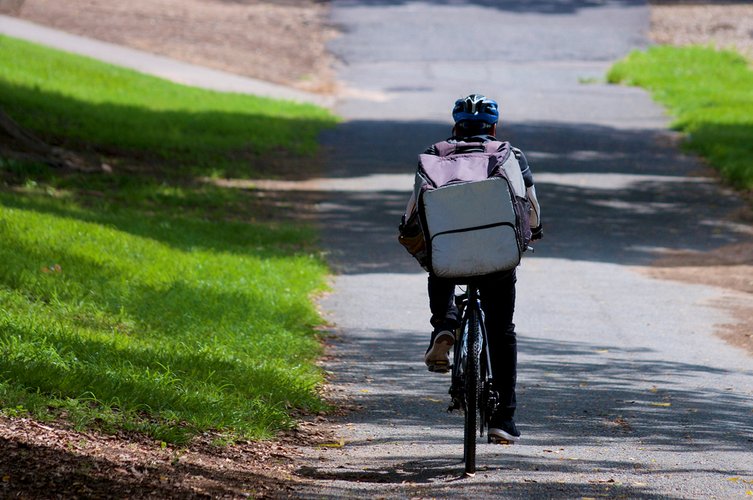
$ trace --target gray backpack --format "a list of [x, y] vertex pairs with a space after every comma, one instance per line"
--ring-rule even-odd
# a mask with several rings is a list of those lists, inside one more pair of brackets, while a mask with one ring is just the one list
[[414, 191], [421, 227], [426, 245], [426, 267], [436, 275], [445, 278], [469, 278], [513, 269], [518, 265], [531, 237], [530, 220], [530, 204], [526, 197], [526, 189], [518, 161], [509, 143], [500, 141], [451, 143], [444, 141], [433, 145], [438, 155], [422, 154], [419, 158], [419, 166], [415, 178]]

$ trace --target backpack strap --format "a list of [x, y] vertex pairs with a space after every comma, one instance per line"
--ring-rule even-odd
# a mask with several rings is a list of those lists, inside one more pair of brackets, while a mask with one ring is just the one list
[[454, 153], [456, 149], [457, 143], [451, 143], [447, 141], [442, 141], [435, 144], [434, 143], [434, 147], [437, 152], [438, 156], [442, 157], [447, 156]]
[[485, 152], [488, 153], [494, 153], [502, 150], [502, 149], [505, 144], [504, 142], [500, 141], [489, 141], [485, 143], [484, 144]]
[[464, 141], [451, 142], [445, 141], [434, 144], [435, 150], [440, 157], [449, 156], [455, 154], [461, 154], [466, 153], [473, 149], [481, 149], [485, 152], [489, 152], [486, 149], [485, 142], [481, 141], [474, 141], [470, 142]]
[[458, 153], [465, 149], [474, 148], [478, 147], [483, 148], [485, 153], [491, 154], [502, 150], [506, 143], [501, 141], [488, 141], [484, 142], [480, 141], [474, 142], [470, 142], [460, 141], [453, 143], [446, 141], [442, 141], [434, 144], [433, 146], [438, 156], [443, 157]]

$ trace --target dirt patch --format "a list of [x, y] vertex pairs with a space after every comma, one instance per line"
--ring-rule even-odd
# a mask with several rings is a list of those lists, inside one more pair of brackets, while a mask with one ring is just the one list
[[647, 271], [650, 276], [661, 279], [666, 279], [718, 287], [728, 291], [723, 300], [718, 301], [715, 305], [728, 311], [734, 320], [733, 323], [718, 326], [717, 334], [729, 343], [744, 349], [753, 356], [753, 243], [745, 243], [721, 247], [709, 252], [696, 252], [682, 251], [670, 252], [655, 262]]
[[651, 5], [651, 38], [659, 44], [684, 45], [696, 44], [735, 49], [750, 59], [753, 59], [753, 6], [748, 2], [740, 2], [728, 1], [724, 2], [681, 0], [652, 0]]
[[753, 300], [748, 296], [743, 299], [744, 303], [740, 304], [730, 305], [729, 303], [719, 304], [719, 307], [727, 309], [736, 321], [735, 323], [720, 325], [717, 334], [730, 344], [746, 350], [749, 354], [753, 355], [753, 320]]
[[330, 93], [334, 86], [333, 61], [324, 44], [337, 33], [327, 23], [327, 4], [321, 1], [309, 0], [266, 1], [262, 0], [130, 0], [126, 2], [114, 2], [110, 0], [25, 0], [17, 15], [24, 19], [72, 33], [154, 53], [205, 66], [314, 92]]

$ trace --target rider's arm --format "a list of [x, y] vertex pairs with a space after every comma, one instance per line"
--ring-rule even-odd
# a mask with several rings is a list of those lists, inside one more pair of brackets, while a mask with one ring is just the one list
[[527, 197], [532, 207], [530, 219], [530, 225], [532, 229], [532, 240], [540, 239], [543, 235], [541, 219], [541, 212], [540, 205], [537, 198], [532, 172], [525, 156], [522, 151], [516, 148], [511, 148], [518, 160], [525, 184]]
[[543, 234], [543, 230], [541, 221], [540, 206], [536, 196], [535, 186], [532, 185], [526, 189], [528, 199], [532, 208], [530, 218], [530, 225], [532, 229], [532, 240], [537, 240], [542, 238]]
[[402, 228], [406, 224], [408, 219], [417, 211], [415, 190], [411, 195], [407, 204], [403, 215], [401, 221], [400, 227]]

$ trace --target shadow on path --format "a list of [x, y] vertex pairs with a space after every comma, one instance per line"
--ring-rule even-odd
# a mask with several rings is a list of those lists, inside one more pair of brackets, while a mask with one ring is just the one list
[[[546, 492], [546, 498], [573, 498], [614, 492], [614, 480], [600, 479], [630, 471], [682, 481], [684, 474], [698, 474], [698, 465], [668, 469], [651, 465], [644, 456], [629, 460], [610, 453], [610, 446], [623, 441], [672, 454], [678, 464], [690, 463], [706, 451], [750, 454], [753, 449], [753, 424], [749, 417], [751, 399], [734, 394], [725, 387], [707, 388], [708, 377], [720, 379], [734, 372], [698, 364], [651, 359], [654, 353], [646, 347], [617, 348], [592, 342], [521, 338], [520, 349], [527, 356], [521, 368], [519, 392], [525, 404], [519, 411], [528, 449], [537, 448], [537, 452], [518, 453], [515, 447], [496, 447], [479, 440], [479, 452], [483, 458], [479, 478], [473, 480], [474, 494], [499, 491], [512, 498], [534, 498]], [[401, 342], [383, 342], [397, 334], [392, 330], [355, 330], [337, 349], [357, 348], [368, 353], [359, 363], [338, 365], [338, 378], [346, 383], [376, 385], [355, 397], [362, 410], [348, 416], [347, 422], [358, 427], [395, 428], [399, 432], [347, 442], [348, 464], [334, 469], [325, 461], [319, 466], [311, 462], [297, 471], [303, 478], [344, 482], [341, 491], [336, 482], [328, 485], [327, 495], [351, 497], [363, 482], [363, 492], [373, 494], [373, 486], [401, 488], [400, 495], [425, 493], [437, 497], [458, 478], [462, 448], [462, 415], [445, 413], [449, 400], [443, 383], [437, 384], [437, 375], [426, 374], [415, 355], [424, 347], [425, 339], [407, 335]], [[637, 485], [619, 484], [619, 493], [630, 498], [670, 498]], [[485, 483], [486, 472], [509, 471], [532, 479]], [[563, 473], [587, 475], [592, 481], [557, 483], [550, 474], [541, 480], [538, 474]], [[731, 464], [724, 471], [705, 465], [706, 472], [726, 477], [751, 473]], [[426, 457], [412, 456], [411, 442], [416, 446], [430, 440], [433, 449]], [[389, 389], [399, 384], [400, 392]], [[597, 450], [584, 454], [583, 448]], [[404, 445], [395, 447], [395, 439]]]
[[[545, 222], [545, 240], [536, 256], [629, 265], [646, 265], [667, 250], [705, 251], [740, 241], [748, 236], [734, 221], [734, 212], [740, 209], [739, 199], [730, 192], [720, 192], [714, 173], [700, 163], [677, 152], [673, 133], [648, 130], [627, 130], [588, 124], [512, 123], [498, 134], [524, 150], [533, 168]], [[420, 272], [420, 268], [397, 242], [397, 227], [411, 190], [418, 153], [430, 144], [448, 136], [447, 125], [429, 122], [406, 123], [402, 122], [352, 121], [324, 134], [322, 143], [330, 152], [331, 178], [322, 180], [320, 190], [300, 191], [297, 196], [318, 201], [318, 215], [325, 246], [335, 252], [329, 257], [338, 272], [352, 274], [379, 272], [406, 273]]]
[[[589, 445], [598, 446], [603, 440], [628, 435], [647, 445], [656, 445], [677, 453], [707, 449], [753, 451], [753, 422], [750, 418], [750, 399], [731, 392], [728, 387], [707, 388], [708, 379], [719, 379], [731, 374], [753, 376], [753, 371], [742, 373], [701, 364], [652, 359], [653, 351], [645, 347], [617, 347], [594, 342], [545, 340], [524, 336], [518, 340], [520, 351], [525, 354], [525, 362], [521, 364], [520, 391], [532, 408], [523, 409], [525, 424], [531, 435], [547, 435], [547, 446]], [[366, 410], [350, 417], [377, 425], [420, 428], [429, 425], [439, 425], [447, 419], [444, 409], [449, 402], [444, 382], [440, 394], [433, 394], [427, 378], [434, 384], [439, 376], [428, 374], [416, 354], [426, 349], [424, 336], [407, 336], [399, 342], [383, 342], [397, 335], [393, 330], [353, 330], [352, 335], [360, 350], [370, 353], [358, 363], [339, 367], [338, 377], [347, 383], [361, 381], [367, 372], [367, 379], [378, 381], [375, 391], [364, 392], [358, 399]], [[557, 428], [557, 441], [553, 442], [545, 431]], [[399, 393], [378, 391], [394, 386], [402, 388]], [[456, 435], [443, 440], [447, 443], [456, 443]], [[424, 435], [417, 431], [415, 438], [420, 441]]]
[[[528, 0], [524, 1], [514, 0], [424, 0], [423, 3], [436, 6], [477, 6], [519, 13], [530, 13], [559, 15], [572, 14], [582, 9], [603, 7], [607, 5], [626, 6], [645, 6], [645, 0], [610, 0], [606, 2], [602, 0]], [[341, 6], [367, 6], [371, 7], [380, 6], [401, 6], [412, 2], [408, 0], [337, 0]]]

